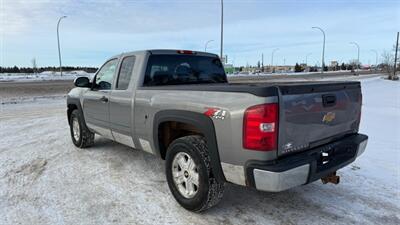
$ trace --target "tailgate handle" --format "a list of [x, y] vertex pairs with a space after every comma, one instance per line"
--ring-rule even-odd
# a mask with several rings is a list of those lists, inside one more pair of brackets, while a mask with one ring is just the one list
[[330, 95], [322, 95], [323, 102], [323, 106], [326, 107], [330, 107], [335, 105], [336, 103], [336, 96], [332, 94]]

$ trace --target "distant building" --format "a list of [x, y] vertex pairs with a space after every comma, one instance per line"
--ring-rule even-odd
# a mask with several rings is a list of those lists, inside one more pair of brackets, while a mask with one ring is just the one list
[[273, 72], [280, 73], [289, 72], [293, 72], [294, 70], [294, 66], [288, 65], [278, 65], [276, 66], [267, 66], [264, 68], [265, 72]]
[[335, 67], [339, 66], [339, 63], [336, 61], [331, 61], [330, 63], [330, 67]]
[[253, 73], [273, 73], [271, 72], [278, 73], [284, 73], [289, 72], [287, 73], [294, 72], [294, 66], [288, 65], [282, 66], [278, 65], [276, 66], [272, 66], [274, 67], [268, 66], [260, 67], [260, 68], [256, 66], [247, 66], [242, 68], [242, 72]]
[[233, 64], [224, 64], [224, 66], [225, 72], [229, 74], [235, 72], [235, 68], [234, 68]]

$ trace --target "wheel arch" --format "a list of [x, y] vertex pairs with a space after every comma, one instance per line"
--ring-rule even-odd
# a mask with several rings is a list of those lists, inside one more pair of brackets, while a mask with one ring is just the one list
[[84, 125], [86, 126], [86, 124], [83, 112], [80, 101], [79, 99], [71, 98], [67, 98], [67, 118], [69, 125], [71, 121], [70, 120], [71, 113], [75, 110], [77, 110], [81, 113], [84, 123], [85, 121]]
[[188, 111], [180, 110], [164, 110], [155, 114], [153, 125], [153, 139], [155, 147], [156, 153], [158, 155], [165, 160], [165, 154], [168, 147], [163, 145], [160, 136], [161, 131], [160, 130], [163, 124], [171, 122], [177, 123], [186, 124], [193, 129], [194, 134], [199, 134], [203, 136], [206, 140], [209, 152], [211, 162], [212, 172], [215, 178], [221, 181], [225, 182], [225, 178], [222, 171], [218, 149], [218, 146], [216, 137], [214, 124], [212, 120], [208, 117], [200, 113]]

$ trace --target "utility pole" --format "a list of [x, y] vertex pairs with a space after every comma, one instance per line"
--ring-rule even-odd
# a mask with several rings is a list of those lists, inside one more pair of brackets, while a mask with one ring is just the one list
[[261, 62], [262, 68], [262, 72], [264, 72], [264, 54], [262, 53], [261, 57], [262, 55], [261, 59], [262, 57]]
[[274, 53], [279, 50], [279, 48], [275, 48], [272, 52], [271, 59], [271, 72], [273, 72], [273, 64], [274, 66], [273, 61], [274, 57]]
[[357, 48], [357, 65], [356, 66], [358, 72], [358, 69], [360, 62], [359, 58], [360, 54], [360, 46], [355, 42], [350, 42], [350, 44], [352, 44], [356, 46]]
[[224, 7], [223, 0], [221, 0], [221, 35], [220, 39], [221, 37], [220, 43], [221, 47], [220, 45], [220, 56], [222, 60], [223, 54], [223, 31], [224, 15]]
[[397, 68], [397, 58], [398, 52], [399, 36], [399, 32], [397, 32], [397, 38], [396, 45], [395, 54], [394, 69], [394, 73], [393, 80], [397, 80], [396, 72]]
[[323, 35], [323, 42], [322, 57], [322, 68], [321, 73], [325, 72], [324, 71], [325, 65], [324, 59], [325, 49], [325, 33], [323, 29], [319, 27], [312, 27], [313, 29], [317, 29], [321, 31]]
[[59, 27], [61, 20], [67, 17], [68, 16], [63, 16], [59, 18], [57, 25], [57, 34], [58, 50], [59, 58], [60, 72], [60, 76], [62, 76], [62, 68], [61, 53], [60, 48], [59, 33]]

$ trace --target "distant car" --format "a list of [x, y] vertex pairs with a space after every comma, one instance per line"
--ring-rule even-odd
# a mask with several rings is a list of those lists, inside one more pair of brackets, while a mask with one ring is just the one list
[[84, 148], [92, 145], [97, 134], [136, 149], [140, 149], [165, 159], [166, 177], [170, 189], [174, 197], [184, 208], [194, 211], [202, 211], [218, 203], [223, 195], [225, 182], [251, 187], [264, 191], [279, 192], [301, 185], [310, 183], [322, 178], [324, 182], [339, 183], [335, 172], [351, 163], [364, 152], [368, 137], [358, 133], [361, 114], [362, 96], [360, 82], [322, 82], [235, 84], [229, 84], [222, 64], [217, 55], [201, 52], [174, 50], [148, 50], [122, 54], [110, 58], [97, 72], [92, 81], [85, 77], [75, 79], [76, 88], [71, 90], [67, 99], [67, 113], [72, 141], [77, 147]]

